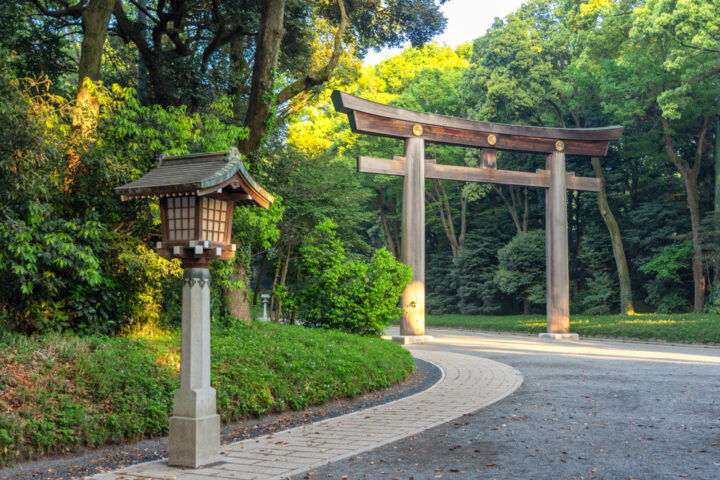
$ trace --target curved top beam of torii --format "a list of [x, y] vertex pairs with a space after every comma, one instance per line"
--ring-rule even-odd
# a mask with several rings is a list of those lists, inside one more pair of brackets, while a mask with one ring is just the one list
[[571, 155], [594, 156], [606, 156], [610, 141], [619, 139], [624, 131], [622, 126], [586, 129], [576, 129], [535, 127], [483, 122], [409, 110], [378, 103], [336, 90], [331, 94], [335, 110], [347, 114], [353, 132], [396, 138], [411, 138], [419, 135], [427, 142], [468, 147], [489, 148], [499, 150], [549, 154], [558, 151]]

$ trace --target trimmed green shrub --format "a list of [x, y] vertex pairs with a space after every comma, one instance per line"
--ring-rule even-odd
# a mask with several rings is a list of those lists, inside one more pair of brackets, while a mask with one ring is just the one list
[[410, 282], [412, 274], [411, 269], [395, 260], [384, 248], [375, 252], [369, 262], [357, 262], [347, 258], [342, 243], [336, 236], [337, 226], [329, 219], [319, 224], [304, 242], [300, 250], [301, 257], [300, 264], [302, 279], [292, 294], [283, 293], [285, 306], [296, 312], [302, 323], [309, 326], [343, 330], [347, 332], [368, 335], [380, 335], [391, 322], [402, 314], [397, 302], [404, 288]]

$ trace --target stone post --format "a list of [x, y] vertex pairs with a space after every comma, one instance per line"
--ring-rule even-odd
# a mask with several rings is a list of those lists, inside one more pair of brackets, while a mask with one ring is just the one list
[[210, 276], [208, 268], [185, 268], [183, 280], [182, 315], [182, 341], [180, 387], [174, 394], [173, 414], [169, 421], [169, 465], [196, 468], [219, 460], [220, 438], [220, 418], [216, 411], [216, 390], [211, 387], [210, 338]]

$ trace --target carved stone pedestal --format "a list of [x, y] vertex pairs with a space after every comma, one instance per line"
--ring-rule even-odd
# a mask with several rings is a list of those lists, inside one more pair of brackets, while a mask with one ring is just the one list
[[175, 391], [173, 410], [173, 415], [169, 422], [169, 465], [195, 468], [215, 462], [219, 459], [220, 440], [220, 418], [216, 411], [216, 391], [210, 385], [210, 276], [208, 268], [186, 268], [184, 272], [182, 310], [182, 342], [180, 388]]

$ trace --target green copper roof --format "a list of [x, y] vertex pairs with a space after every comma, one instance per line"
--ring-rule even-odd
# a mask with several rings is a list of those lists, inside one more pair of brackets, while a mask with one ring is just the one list
[[235, 147], [225, 151], [172, 156], [161, 156], [155, 168], [139, 179], [114, 189], [124, 200], [141, 197], [163, 197], [176, 195], [205, 195], [229, 185], [235, 189], [239, 189], [252, 196], [257, 203], [266, 205], [274, 200], [250, 175], [244, 165], [240, 154]]

